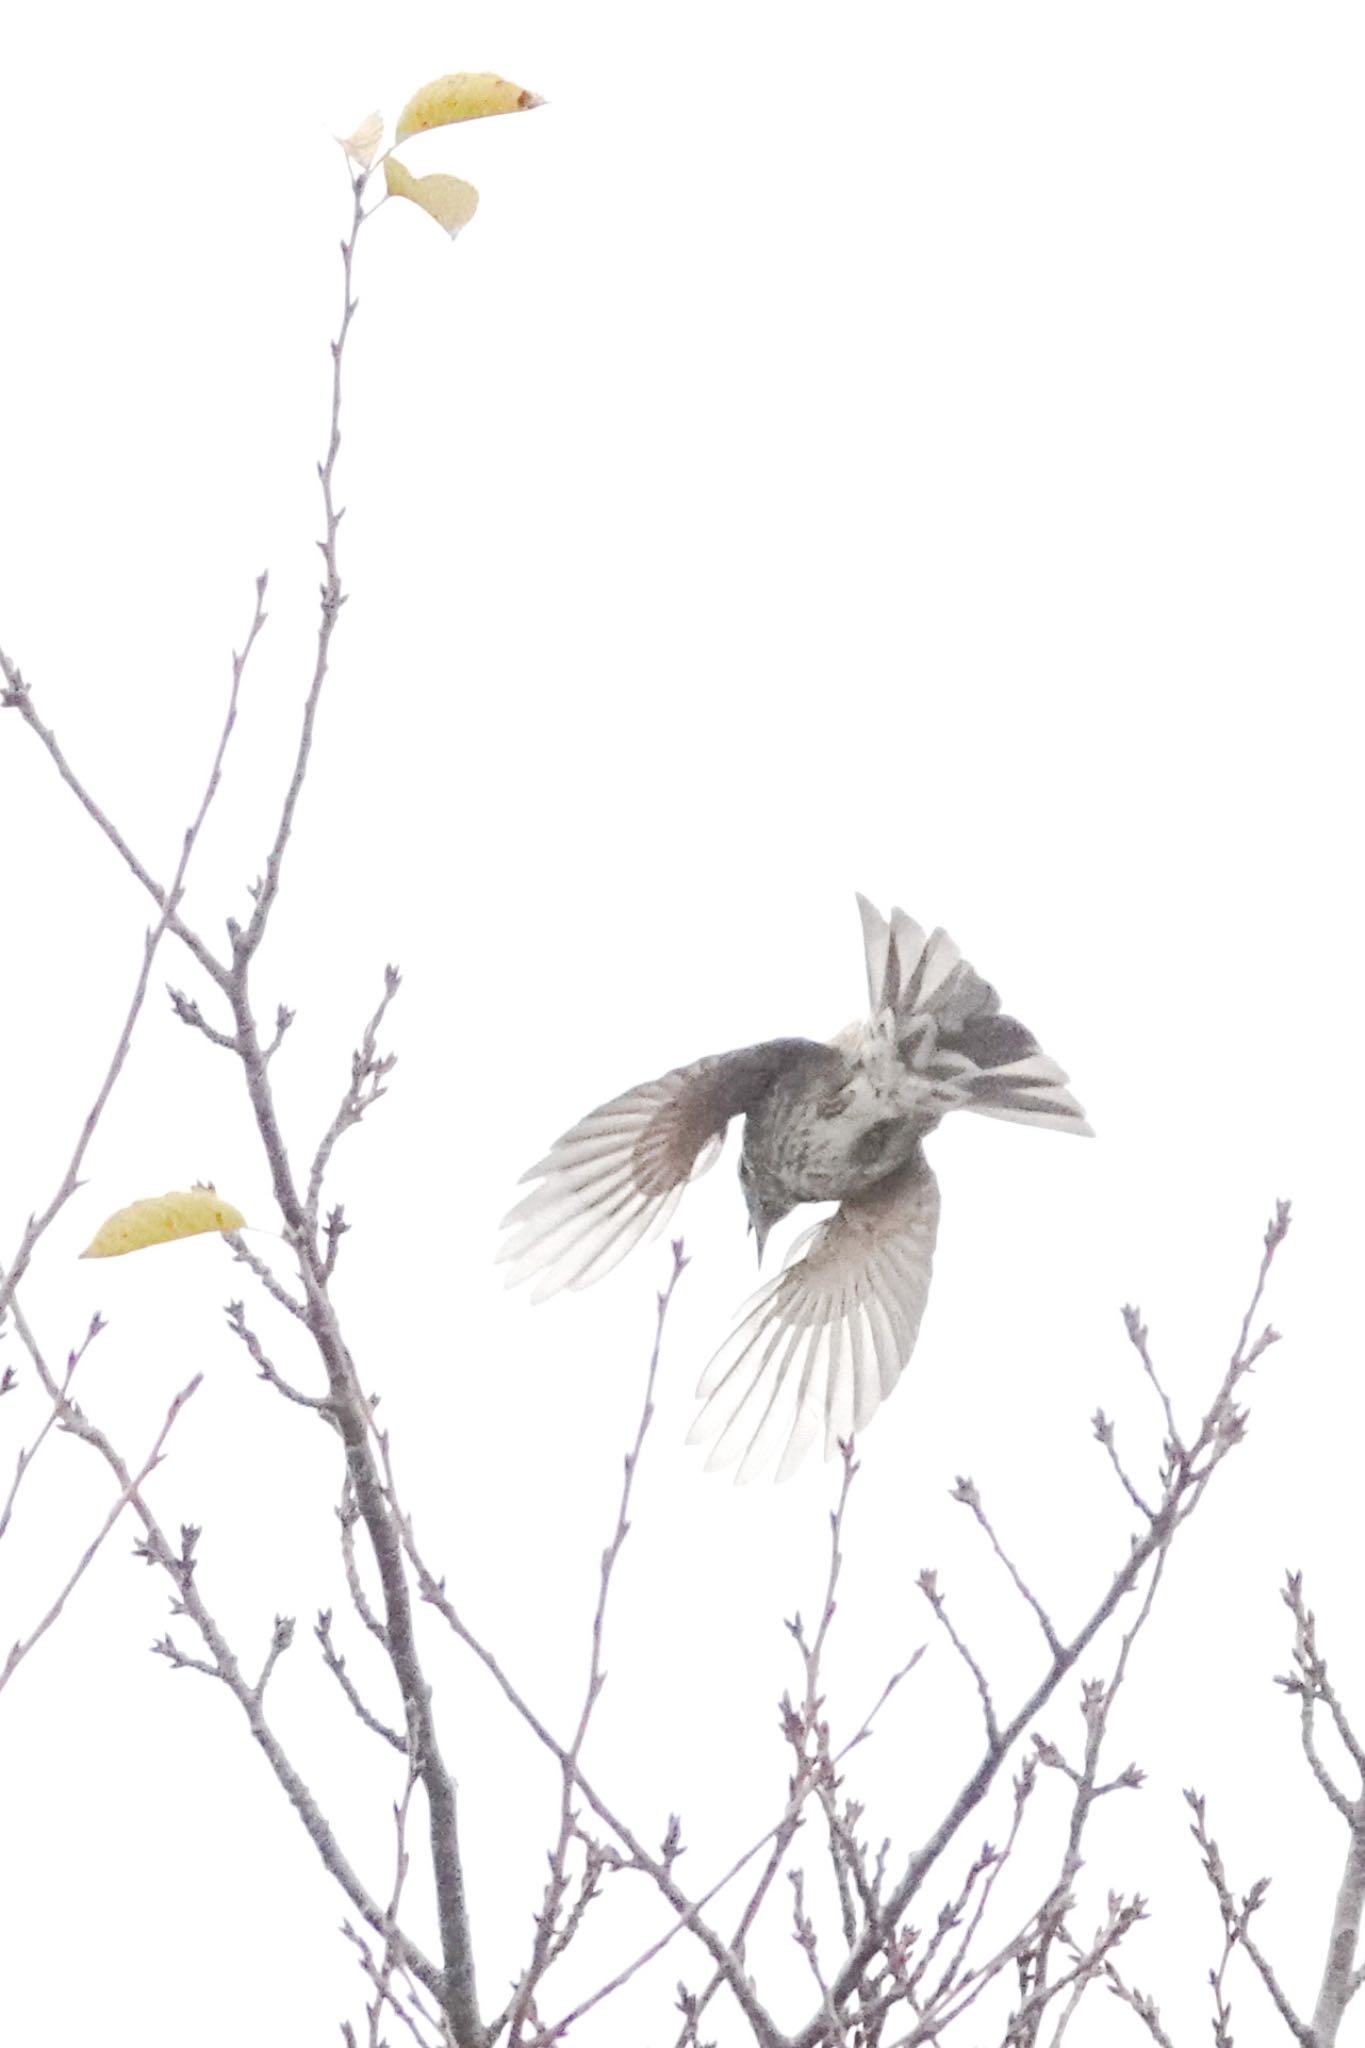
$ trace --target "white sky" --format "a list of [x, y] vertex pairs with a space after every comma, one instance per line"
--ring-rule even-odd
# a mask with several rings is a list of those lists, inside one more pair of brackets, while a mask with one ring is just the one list
[[[79, 768], [163, 873], [200, 785], [259, 568], [272, 572], [271, 620], [188, 908], [215, 937], [260, 865], [312, 648], [317, 486], [348, 189], [330, 137], [444, 69], [495, 67], [547, 96], [545, 110], [424, 140], [409, 161], [473, 178], [483, 207], [458, 244], [394, 206], [364, 234], [340, 484], [347, 606], [300, 831], [258, 987], [299, 1011], [276, 1081], [300, 1144], [330, 1115], [387, 959], [404, 966], [391, 1094], [338, 1156], [335, 1187], [352, 1220], [338, 1293], [369, 1383], [382, 1393], [421, 1530], [469, 1615], [565, 1727], [668, 1250], [640, 1253], [599, 1289], [534, 1311], [501, 1291], [491, 1251], [515, 1178], [581, 1110], [679, 1061], [772, 1034], [828, 1035], [863, 996], [854, 889], [946, 926], [1070, 1073], [1100, 1135], [1093, 1145], [960, 1118], [931, 1147], [945, 1203], [934, 1287], [914, 1365], [864, 1441], [829, 1700], [852, 1723], [932, 1623], [912, 1582], [932, 1562], [1008, 1701], [1038, 1660], [949, 1485], [968, 1471], [1062, 1622], [1085, 1613], [1130, 1531], [1087, 1419], [1103, 1404], [1149, 1469], [1159, 1441], [1116, 1311], [1136, 1298], [1187, 1419], [1218, 1381], [1278, 1194], [1296, 1209], [1268, 1307], [1286, 1340], [1253, 1383], [1253, 1430], [1180, 1547], [1114, 1737], [1151, 1775], [1095, 1824], [1086, 1881], [1153, 1899], [1126, 1965], [1186, 2041], [1205, 2037], [1217, 1931], [1179, 1791], [1203, 1787], [1236, 1884], [1274, 1877], [1261, 1937], [1308, 2005], [1343, 1844], [1298, 1755], [1280, 1575], [1302, 1565], [1337, 1681], [1365, 1714], [1355, 1549], [1360, 1445], [1358, 736], [1365, 331], [1360, 255], [1365, 24], [1355, 7], [1179, 6], [469, 6], [239, 5], [218, 13], [130, 4], [24, 14], [5, 30], [0, 109], [10, 167], [0, 225], [0, 634]], [[223, 1693], [146, 1655], [167, 1603], [121, 1536], [1, 1702], [6, 2013], [16, 2042], [330, 2041], [361, 2002], [341, 1907]], [[255, 1381], [220, 1312], [246, 1278], [211, 1240], [107, 1267], [73, 1263], [101, 1216], [133, 1196], [211, 1176], [260, 1225], [275, 1221], [234, 1073], [155, 1003], [75, 1199], [26, 1287], [27, 1310], [58, 1357], [101, 1307], [112, 1323], [85, 1367], [87, 1406], [135, 1456], [192, 1370], [207, 1375], [154, 1485], [166, 1521], [203, 1523], [203, 1586], [250, 1663], [282, 1610], [301, 1622], [271, 1704], [378, 1886], [391, 1796], [313, 1657], [310, 1619], [337, 1596], [332, 1446]], [[753, 1279], [731, 1157], [683, 1206], [688, 1247], [590, 1762], [651, 1841], [679, 1807], [698, 1889], [775, 1816], [786, 1780], [773, 1702], [798, 1676], [781, 1617], [817, 1607], [834, 1475], [815, 1467], [779, 1492], [706, 1480], [682, 1445], [694, 1380]], [[0, 1259], [60, 1175], [130, 991], [148, 910], [13, 717], [0, 721], [5, 946]], [[460, 1778], [485, 2002], [493, 2007], [528, 1946], [556, 1792], [474, 1671], [435, 1648], [446, 1751]], [[966, 1676], [937, 1641], [861, 1763], [878, 1825], [906, 1849], [946, 1803], [978, 1741]], [[0, 1636], [31, 1622], [108, 1497], [89, 1454], [57, 1443], [0, 1555]], [[595, 2015], [584, 2042], [667, 2041], [681, 1946], [639, 2004]], [[1259, 1986], [1234, 1987], [1248, 2042], [1271, 2037]], [[1121, 2039], [1118, 2009], [1098, 1999], [1078, 2043]], [[1043, 1726], [1078, 1739], [1073, 1685]], [[598, 1952], [627, 1960], [634, 1922]]]

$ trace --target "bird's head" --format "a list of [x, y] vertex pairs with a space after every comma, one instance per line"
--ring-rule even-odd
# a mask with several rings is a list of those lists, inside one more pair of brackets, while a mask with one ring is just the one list
[[766, 1239], [772, 1226], [790, 1212], [794, 1205], [781, 1189], [753, 1158], [746, 1143], [740, 1157], [739, 1176], [749, 1216], [749, 1228], [756, 1235], [758, 1259], [761, 1266]]

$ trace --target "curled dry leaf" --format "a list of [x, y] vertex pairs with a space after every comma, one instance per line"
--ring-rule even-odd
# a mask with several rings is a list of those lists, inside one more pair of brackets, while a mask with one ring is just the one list
[[411, 97], [399, 117], [396, 128], [396, 140], [401, 141], [418, 132], [481, 117], [528, 110], [544, 103], [540, 97], [493, 73], [453, 73], [429, 82]]
[[350, 136], [339, 139], [347, 156], [367, 170], [372, 165], [383, 135], [383, 116], [376, 110], [359, 124]]
[[246, 1227], [243, 1215], [219, 1195], [211, 1184], [196, 1184], [192, 1189], [141, 1199], [109, 1216], [80, 1257], [97, 1258], [118, 1256], [153, 1245], [208, 1232], [230, 1232]]
[[478, 204], [478, 194], [475, 187], [449, 174], [437, 173], [416, 177], [396, 158], [389, 156], [384, 165], [387, 188], [390, 195], [408, 199], [423, 209], [453, 237], [472, 219]]

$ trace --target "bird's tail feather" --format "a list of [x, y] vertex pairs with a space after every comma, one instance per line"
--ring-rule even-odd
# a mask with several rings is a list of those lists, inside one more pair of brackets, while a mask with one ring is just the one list
[[940, 927], [929, 935], [899, 908], [893, 908], [889, 920], [859, 895], [872, 1019], [894, 1032], [897, 1050], [908, 1065], [943, 1092], [945, 1107], [963, 1107], [984, 1115], [1082, 1134], [1091, 1134], [1082, 1109], [1067, 1087], [1068, 1076], [1019, 1021], [1001, 1011], [998, 993], [966, 962], [953, 940]]

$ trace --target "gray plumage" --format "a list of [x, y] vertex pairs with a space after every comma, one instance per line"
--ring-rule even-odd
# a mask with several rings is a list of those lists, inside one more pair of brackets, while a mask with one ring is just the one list
[[533, 1299], [592, 1283], [667, 1221], [685, 1185], [715, 1161], [731, 1118], [745, 1118], [739, 1173], [760, 1256], [771, 1226], [804, 1201], [837, 1201], [841, 1207], [794, 1245], [784, 1268], [755, 1295], [699, 1383], [703, 1403], [688, 1440], [709, 1445], [708, 1467], [736, 1466], [743, 1477], [774, 1461], [784, 1478], [821, 1437], [827, 1454], [865, 1425], [891, 1391], [913, 1348], [927, 1295], [938, 1216], [938, 1191], [920, 1142], [952, 1108], [1088, 1135], [1089, 1128], [1063, 1073], [940, 929], [929, 935], [897, 908], [888, 920], [860, 896], [870, 1015], [828, 1043], [786, 1038], [703, 1059], [615, 1097], [568, 1130], [524, 1179], [538, 1183], [505, 1218], [509, 1285], [533, 1279]]

